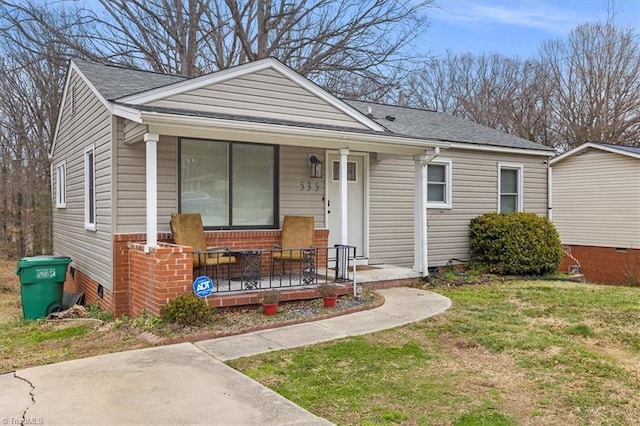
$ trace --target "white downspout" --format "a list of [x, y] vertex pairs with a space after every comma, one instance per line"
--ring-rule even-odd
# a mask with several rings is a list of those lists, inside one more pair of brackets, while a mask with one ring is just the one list
[[548, 175], [547, 179], [548, 191], [548, 220], [551, 221], [553, 220], [553, 212], [552, 208], [553, 208], [552, 204], [553, 204], [552, 175], [552, 168], [550, 164], [549, 163], [549, 158], [547, 161], [547, 167]]
[[435, 147], [432, 155], [428, 157], [422, 156], [413, 157], [416, 161], [416, 171], [417, 189], [419, 193], [417, 197], [417, 213], [419, 216], [419, 221], [415, 221], [420, 225], [417, 234], [420, 240], [419, 248], [415, 250], [419, 256], [420, 261], [419, 267], [423, 278], [428, 277], [428, 260], [427, 209], [427, 165], [440, 154], [440, 147]]
[[144, 138], [146, 149], [146, 233], [147, 241], [144, 247], [145, 252], [149, 253], [149, 248], [157, 246], [157, 144], [159, 140], [159, 135], [154, 133], [145, 133]]

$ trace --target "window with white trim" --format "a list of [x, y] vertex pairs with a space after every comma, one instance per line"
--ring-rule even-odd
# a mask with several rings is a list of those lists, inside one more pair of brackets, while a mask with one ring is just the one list
[[62, 162], [57, 164], [55, 170], [56, 170], [55, 179], [56, 208], [66, 208], [66, 162]]
[[523, 165], [519, 164], [502, 163], [498, 163], [498, 212], [502, 213], [519, 212], [523, 211]]
[[438, 159], [429, 163], [427, 167], [427, 208], [444, 208], [448, 209], [452, 208], [452, 164], [451, 160]]
[[93, 144], [85, 149], [84, 158], [84, 202], [85, 224], [85, 229], [92, 230], [96, 230], [96, 218], [95, 185], [95, 150]]

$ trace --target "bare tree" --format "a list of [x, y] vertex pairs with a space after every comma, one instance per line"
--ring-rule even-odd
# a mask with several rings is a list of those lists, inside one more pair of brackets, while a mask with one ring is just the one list
[[548, 76], [547, 81], [551, 98], [550, 105], [554, 121], [551, 129], [557, 146], [567, 149], [577, 146], [587, 141], [600, 141], [615, 144], [640, 145], [640, 60], [640, 49], [637, 35], [629, 29], [622, 29], [609, 24], [587, 24], [579, 26], [571, 32], [567, 40], [556, 40], [545, 43], [541, 48], [540, 55]]
[[0, 45], [3, 72], [0, 76], [0, 202], [0, 255], [20, 256], [49, 250], [50, 244], [50, 218], [51, 212], [50, 175], [51, 165], [46, 153], [54, 131], [67, 59], [75, 58], [187, 76], [195, 76], [267, 57], [274, 57], [337, 94], [355, 98], [378, 100], [396, 90], [404, 74], [403, 63], [410, 57], [405, 47], [427, 27], [425, 11], [434, 0], [298, 0], [100, 0], [89, 9], [66, 1], [54, 3], [41, 0], [0, 0]]
[[538, 63], [531, 61], [523, 61], [498, 55], [486, 55], [456, 54], [448, 51], [444, 58], [430, 60], [421, 67], [408, 82], [407, 89], [409, 104], [420, 107], [450, 113], [490, 127], [498, 129], [532, 140], [545, 142], [546, 100], [542, 70]]
[[[41, 254], [49, 251], [51, 244], [51, 219], [50, 162], [48, 156], [48, 148], [53, 133], [59, 107], [60, 91], [65, 71], [65, 52], [46, 31], [42, 31], [38, 21], [26, 19], [19, 22], [19, 27], [12, 27], [3, 20], [0, 35], [0, 50], [3, 54], [0, 65], [4, 72], [0, 74], [0, 160], [0, 175], [2, 182], [0, 189], [0, 255], [13, 257], [28, 254]], [[56, 21], [60, 27], [64, 26], [67, 18], [63, 15], [43, 11], [37, 18], [51, 22]]]

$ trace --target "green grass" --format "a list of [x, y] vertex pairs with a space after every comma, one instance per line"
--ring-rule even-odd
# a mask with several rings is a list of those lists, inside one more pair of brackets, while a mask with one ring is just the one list
[[274, 352], [229, 363], [311, 411], [337, 424], [444, 424], [467, 425], [558, 424], [634, 424], [640, 416], [640, 289], [545, 281], [541, 282], [519, 282], [450, 288], [438, 288], [434, 290], [451, 298], [454, 305], [444, 315], [396, 329], [290, 351]]

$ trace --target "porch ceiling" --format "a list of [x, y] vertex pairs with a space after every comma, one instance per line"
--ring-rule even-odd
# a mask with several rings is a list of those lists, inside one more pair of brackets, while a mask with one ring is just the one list
[[171, 136], [229, 140], [245, 142], [332, 149], [349, 149], [355, 151], [386, 153], [400, 155], [419, 155], [436, 147], [447, 148], [450, 144], [444, 142], [401, 137], [375, 132], [363, 133], [345, 130], [322, 129], [298, 126], [218, 119], [157, 113], [141, 112], [140, 116], [143, 124], [148, 124], [148, 132]]

